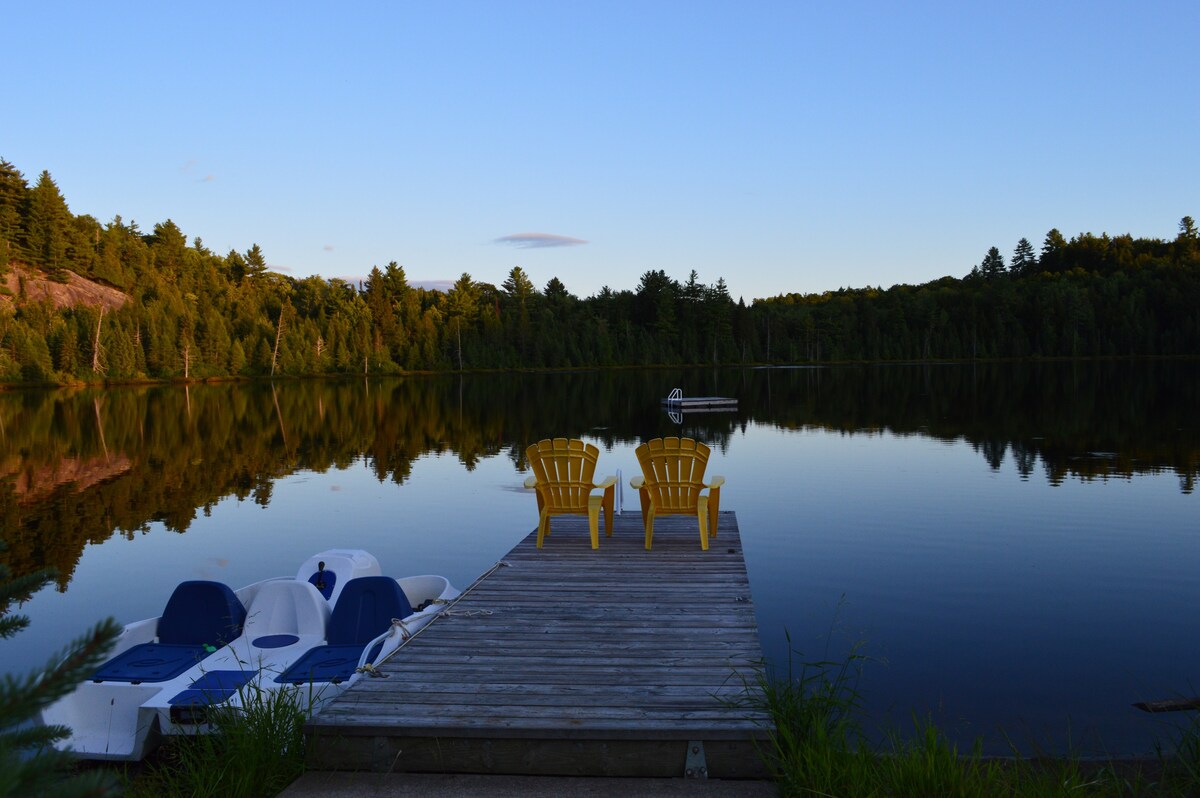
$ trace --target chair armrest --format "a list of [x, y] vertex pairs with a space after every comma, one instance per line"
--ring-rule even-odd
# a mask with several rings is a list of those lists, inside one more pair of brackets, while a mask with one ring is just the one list
[[535, 489], [537, 486], [537, 480], [536, 476], [529, 476], [524, 482], [524, 487], [527, 489]]
[[706, 485], [707, 488], [714, 489], [719, 488], [724, 485], [726, 480], [723, 476], [714, 476], [712, 482]]
[[632, 489], [636, 490], [640, 490], [643, 486], [645, 482], [644, 476], [634, 476], [630, 481], [630, 485]]
[[602, 482], [596, 483], [594, 487], [597, 489], [606, 489], [612, 487], [616, 484], [617, 479], [615, 475], [613, 475], [605, 478]]

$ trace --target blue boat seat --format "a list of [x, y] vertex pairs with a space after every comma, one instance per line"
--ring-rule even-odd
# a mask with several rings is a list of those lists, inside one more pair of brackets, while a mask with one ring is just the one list
[[157, 626], [157, 642], [136, 645], [105, 663], [91, 677], [93, 681], [111, 681], [137, 683], [166, 681], [176, 677], [241, 635], [246, 613], [244, 606], [233, 591], [224, 583], [202, 580], [180, 582], [169, 599]]
[[[366, 645], [389, 629], [392, 619], [409, 617], [413, 612], [411, 604], [396, 580], [385, 576], [368, 576], [350, 579], [345, 585], [330, 618], [326, 644], [311, 649], [275, 680], [279, 683], [298, 684], [325, 682], [338, 683], [351, 678]], [[382, 645], [378, 644], [371, 652], [368, 659], [374, 659]]]
[[173, 722], [184, 725], [209, 722], [208, 708], [226, 702], [244, 686], [259, 674], [255, 670], [215, 670], [206, 672], [185, 689], [168, 700], [170, 717]]

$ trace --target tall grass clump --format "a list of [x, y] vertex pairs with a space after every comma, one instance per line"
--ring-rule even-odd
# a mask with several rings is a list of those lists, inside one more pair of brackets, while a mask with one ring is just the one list
[[1164, 771], [1172, 782], [1176, 782], [1189, 790], [1188, 795], [1200, 796], [1200, 714], [1193, 714], [1188, 724], [1176, 730], [1173, 748], [1169, 755], [1160, 750], [1160, 757], [1163, 761]]
[[747, 686], [745, 701], [766, 711], [774, 722], [774, 729], [767, 747], [761, 751], [766, 763], [775, 775], [783, 796], [868, 795], [870, 769], [873, 752], [864, 743], [860, 729], [861, 702], [857, 686], [865, 658], [856, 646], [847, 658], [839, 662], [830, 660], [802, 663], [797, 673], [795, 659], [790, 653], [785, 677], [773, 678], [761, 671], [755, 684]]
[[866, 658], [855, 645], [847, 659], [805, 662], [797, 668], [790, 654], [786, 674], [771, 676], [761, 670], [753, 683], [745, 683], [743, 695], [731, 703], [765, 711], [774, 723], [769, 740], [759, 751], [777, 781], [782, 798], [853, 797], [919, 798], [950, 796], [957, 798], [1024, 797], [1139, 798], [1143, 796], [1200, 797], [1200, 718], [1180, 731], [1170, 752], [1160, 751], [1160, 762], [1081, 761], [1077, 756], [1024, 758], [1010, 741], [1011, 758], [985, 758], [981, 738], [962, 751], [930, 721], [914, 717], [912, 730], [906, 734], [894, 731], [869, 735], [864, 731], [861, 695], [858, 686]]
[[242, 706], [223, 705], [212, 708], [209, 717], [212, 733], [177, 736], [167, 743], [157, 761], [129, 781], [127, 788], [131, 798], [268, 798], [276, 795], [303, 773], [305, 758], [304, 724], [311, 712], [300, 688], [290, 687], [271, 692], [250, 687], [241, 692]]

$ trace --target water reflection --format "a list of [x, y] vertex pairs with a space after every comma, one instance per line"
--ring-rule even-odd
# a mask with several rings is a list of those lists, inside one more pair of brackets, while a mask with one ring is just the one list
[[[1007, 730], [1094, 731], [1098, 751], [1147, 751], [1151, 737], [1132, 701], [1170, 697], [1194, 683], [1200, 645], [1190, 627], [1200, 572], [1193, 489], [1200, 462], [1200, 370], [1194, 362], [1107, 363], [606, 372], [113, 388], [0, 394], [0, 522], [11, 549], [3, 555], [16, 574], [51, 564], [60, 570], [59, 591], [43, 590], [25, 606], [34, 624], [4, 649], [14, 671], [40, 664], [92, 619], [112, 613], [123, 621], [151, 615], [179, 578], [214, 578], [236, 584], [291, 571], [305, 556], [333, 544], [368, 548], [392, 568], [441, 573], [467, 585], [534, 527], [534, 501], [520, 492], [526, 444], [546, 436], [581, 436], [602, 444], [604, 472], [636, 466], [631, 449], [641, 440], [663, 434], [690, 434], [715, 446], [713, 472], [728, 476], [722, 506], [738, 513], [765, 657], [785, 664], [792, 645], [817, 655], [830, 645], [833, 617], [889, 662], [870, 669], [862, 686], [868, 711], [904, 727], [911, 711], [928, 712], [962, 744], [998, 724]], [[659, 402], [676, 385], [686, 394], [736, 397], [737, 413], [689, 414], [673, 424]]]
[[[59, 588], [66, 589], [84, 546], [119, 533], [129, 538], [155, 521], [176, 532], [185, 532], [197, 516], [227, 496], [268, 506], [275, 480], [301, 469], [322, 472], [365, 461], [379, 480], [403, 485], [419, 456], [450, 452], [470, 471], [483, 459], [504, 455], [524, 472], [524, 446], [545, 436], [587, 436], [613, 447], [664, 434], [693, 435], [724, 451], [734, 434], [754, 424], [782, 429], [827, 429], [851, 435], [880, 432], [968, 443], [996, 471], [1008, 456], [1024, 480], [1036, 479], [1039, 463], [1047, 481], [1129, 479], [1144, 473], [1174, 472], [1183, 493], [1192, 493], [1200, 466], [1200, 441], [1193, 412], [1200, 403], [1200, 380], [1195, 362], [1105, 362], [1091, 363], [851, 367], [809, 369], [663, 370], [419, 378], [378, 381], [250, 383], [0, 393], [0, 517], [10, 548], [5, 558], [16, 575], [49, 565], [59, 569]], [[675, 425], [658, 403], [676, 385], [687, 395], [724, 395], [739, 399], [737, 413], [688, 414]]]

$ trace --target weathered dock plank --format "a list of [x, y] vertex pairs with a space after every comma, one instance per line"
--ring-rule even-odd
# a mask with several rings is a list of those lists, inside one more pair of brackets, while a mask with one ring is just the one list
[[653, 551], [645, 552], [639, 514], [617, 515], [613, 537], [602, 537], [599, 550], [591, 550], [585, 519], [558, 518], [541, 551], [532, 532], [507, 555], [500, 566], [379, 668], [387, 677], [363, 679], [321, 711], [306, 727], [315, 740], [309, 766], [417, 772], [477, 772], [575, 775], [682, 776], [690, 744], [702, 743], [709, 774], [728, 778], [764, 776], [755, 747], [768, 736], [769, 718], [738, 701], [761, 673], [761, 650], [736, 517], [724, 511], [708, 552], [701, 551], [694, 519], [664, 518], [656, 523]]

